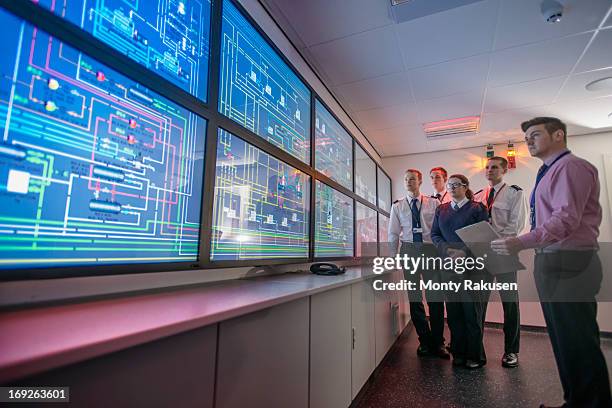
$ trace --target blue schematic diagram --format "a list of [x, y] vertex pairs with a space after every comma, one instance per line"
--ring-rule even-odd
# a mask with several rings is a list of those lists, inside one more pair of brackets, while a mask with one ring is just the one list
[[36, 0], [38, 4], [50, 10], [90, 33], [97, 38], [200, 99], [207, 101], [207, 90], [210, 38], [211, 5], [209, 0]]
[[309, 219], [310, 177], [226, 131], [220, 129], [218, 136], [211, 255], [211, 260], [235, 260], [285, 258], [307, 258], [309, 250]]
[[0, 10], [0, 23], [4, 29], [4, 51], [0, 57], [0, 229], [0, 268], [28, 268], [129, 263], [149, 263], [194, 261], [198, 258], [206, 121], [6, 12]]
[[353, 256], [353, 236], [354, 232], [353, 225], [354, 214], [353, 209], [353, 199], [337, 191], [323, 183], [317, 180], [315, 202], [316, 202], [315, 217], [315, 257], [336, 257]]
[[351, 191], [353, 188], [353, 154], [353, 143], [352, 138], [348, 132], [340, 125], [326, 108], [317, 100], [315, 106], [315, 164], [316, 169], [345, 187]]
[[304, 162], [309, 163], [310, 147], [309, 137], [310, 129], [310, 91], [306, 86], [229, 0], [223, 0], [223, 10], [219, 102], [219, 112], [228, 117]]

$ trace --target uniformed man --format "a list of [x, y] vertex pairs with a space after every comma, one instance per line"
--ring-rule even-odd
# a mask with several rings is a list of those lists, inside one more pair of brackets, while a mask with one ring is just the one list
[[[489, 186], [475, 193], [475, 200], [485, 204], [489, 214], [489, 221], [494, 229], [503, 237], [516, 236], [527, 228], [527, 201], [523, 191], [519, 186], [506, 184], [503, 179], [508, 170], [508, 162], [504, 157], [496, 156], [488, 159], [485, 169], [485, 174]], [[502, 357], [502, 367], [518, 367], [518, 359], [520, 336], [520, 318], [518, 292], [511, 290], [504, 290], [500, 292], [504, 314], [504, 353]], [[495, 271], [490, 271], [492, 275], [491, 279], [504, 283], [517, 283], [517, 271], [495, 274]], [[490, 293], [486, 293], [484, 306], [483, 321], [486, 314], [486, 307]]]
[[446, 169], [442, 167], [435, 167], [430, 170], [430, 177], [434, 193], [431, 196], [431, 198], [436, 198], [440, 204], [452, 201], [451, 200], [451, 196], [446, 189], [446, 185], [448, 178], [448, 173]]
[[[404, 178], [407, 196], [394, 202], [391, 211], [389, 229], [389, 238], [393, 255], [397, 255], [400, 238], [402, 242], [400, 253], [413, 257], [437, 257], [436, 251], [431, 240], [431, 229], [436, 209], [439, 203], [437, 199], [427, 197], [420, 192], [420, 187], [422, 183], [422, 173], [415, 169], [407, 169]], [[418, 356], [433, 355], [446, 359], [450, 359], [450, 355], [446, 349], [443, 335], [444, 327], [444, 309], [443, 294], [426, 290], [426, 298], [429, 310], [430, 321], [427, 321], [425, 310], [422, 300], [422, 290], [408, 290], [411, 318], [419, 338], [420, 345], [417, 350]], [[420, 270], [416, 271], [404, 270], [406, 281], [415, 282], [417, 289], [421, 279], [427, 280], [431, 279], [437, 282], [440, 280], [439, 271]]]

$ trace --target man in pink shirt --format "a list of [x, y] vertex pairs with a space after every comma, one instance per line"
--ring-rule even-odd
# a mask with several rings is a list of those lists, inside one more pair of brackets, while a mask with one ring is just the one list
[[567, 148], [566, 125], [557, 118], [539, 117], [521, 124], [530, 154], [542, 160], [544, 164], [539, 169], [530, 202], [531, 212], [531, 231], [522, 235], [493, 241], [491, 246], [494, 251], [503, 255], [516, 253], [523, 249], [534, 248], [536, 252], [534, 270], [536, 285], [564, 392], [565, 407], [611, 407], [612, 403], [607, 367], [599, 342], [599, 330], [596, 318], [597, 304], [595, 297], [601, 287], [602, 267], [597, 253], [599, 229], [603, 213], [599, 202], [599, 183], [597, 169], [587, 161], [573, 155]]

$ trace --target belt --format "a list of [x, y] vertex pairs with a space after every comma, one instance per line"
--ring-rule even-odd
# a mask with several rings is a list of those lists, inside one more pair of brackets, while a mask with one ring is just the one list
[[573, 249], [572, 250], [562, 249], [537, 248], [535, 248], [535, 253], [538, 254], [553, 254], [565, 252], [581, 252], [596, 251], [599, 249], [595, 248]]

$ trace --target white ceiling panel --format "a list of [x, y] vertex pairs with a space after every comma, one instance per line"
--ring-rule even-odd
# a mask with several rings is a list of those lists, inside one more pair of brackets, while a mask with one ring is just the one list
[[575, 64], [589, 40], [591, 34], [582, 34], [574, 36], [542, 42], [536, 44], [507, 49], [493, 53], [488, 86], [494, 87], [540, 79], [553, 76], [567, 75]]
[[612, 113], [612, 96], [597, 98], [585, 100], [563, 101], [549, 106], [548, 108], [551, 115], [560, 117], [570, 125], [576, 125], [583, 128], [590, 129], [590, 132], [599, 131], [606, 129], [612, 128], [612, 116], [608, 116]]
[[353, 34], [365, 31], [392, 23], [386, 1], [374, 0], [352, 0], [348, 2], [344, 0], [309, 0], [305, 1], [287, 0], [273, 0], [293, 26], [307, 46], [313, 45], [340, 38]]
[[420, 101], [469, 91], [482, 90], [485, 84], [489, 61], [489, 54], [484, 54], [476, 56], [416, 69], [409, 72], [409, 75], [416, 100]]
[[532, 43], [596, 29], [601, 22], [611, 4], [609, 0], [562, 0], [561, 2], [564, 6], [564, 14], [561, 21], [554, 24], [546, 23], [540, 9], [542, 1], [524, 0], [502, 0], [499, 23], [497, 28], [495, 49], [502, 49], [518, 45]]
[[553, 102], [566, 77], [567, 76], [561, 76], [506, 86], [493, 88], [488, 88], [485, 96], [484, 113], [491, 113], [533, 106], [547, 105]]
[[572, 75], [568, 80], [558, 96], [556, 101], [560, 102], [570, 100], [585, 99], [610, 95], [612, 95], [612, 89], [597, 91], [588, 91], [585, 87], [587, 84], [596, 80], [605, 78], [612, 77], [612, 68], [608, 69], [600, 70], [577, 74]]
[[397, 25], [396, 26], [401, 49], [407, 69], [443, 62], [487, 52], [491, 50], [496, 21], [498, 0], [487, 0], [456, 8], [447, 11]]
[[411, 93], [410, 86], [406, 73], [398, 73], [375, 78], [339, 86], [334, 88], [343, 98], [349, 102], [349, 108], [354, 111], [365, 110], [375, 108], [412, 103], [414, 101]]
[[576, 72], [581, 72], [603, 68], [612, 67], [612, 27], [598, 32], [577, 67]]
[[416, 104], [412, 103], [411, 104], [397, 105], [386, 107], [354, 112], [355, 117], [364, 130], [376, 130], [392, 128], [397, 126], [413, 124], [419, 122], [417, 114]]
[[430, 122], [463, 117], [468, 116], [476, 116], [480, 114], [483, 94], [480, 90], [446, 97], [417, 102], [417, 106], [419, 117], [422, 123]]
[[391, 26], [389, 26], [318, 45], [310, 48], [311, 52], [318, 64], [326, 73], [334, 85], [343, 84], [392, 73], [402, 71], [403, 67], [401, 56], [397, 51], [398, 47], [397, 40]]

